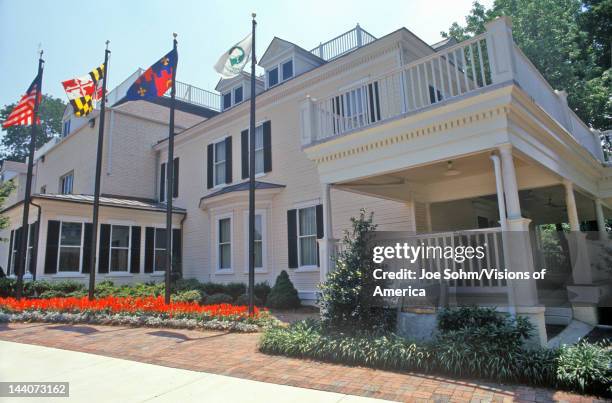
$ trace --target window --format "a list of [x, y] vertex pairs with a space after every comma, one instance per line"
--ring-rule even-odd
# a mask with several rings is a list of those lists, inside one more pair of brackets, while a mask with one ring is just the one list
[[81, 272], [81, 254], [83, 243], [83, 223], [67, 222], [61, 222], [58, 263], [58, 272]]
[[72, 171], [60, 177], [60, 181], [59, 190], [60, 194], [72, 194], [73, 190], [74, 173]]
[[111, 228], [110, 257], [110, 272], [127, 272], [129, 265], [130, 234], [130, 226], [112, 225]]
[[[264, 248], [264, 240], [266, 236], [265, 216], [265, 211], [261, 211], [257, 210], [255, 216], [255, 236], [254, 240], [255, 264], [255, 269], [261, 273], [265, 268], [265, 262], [266, 258]], [[249, 218], [248, 211], [244, 211], [244, 224], [245, 254], [245, 273], [248, 273], [249, 263], [249, 256], [248, 252], [249, 246], [249, 235], [248, 231], [249, 227]]]
[[67, 136], [70, 132], [71, 122], [71, 120], [66, 120], [63, 124], [63, 129], [62, 133], [63, 137]]
[[243, 101], [243, 87], [241, 86], [234, 88], [233, 92], [234, 98], [234, 105], [239, 103]]
[[231, 269], [231, 217], [226, 217], [218, 220], [218, 270], [227, 270]]
[[226, 144], [225, 140], [223, 140], [214, 144], [214, 186], [220, 185], [226, 183]]
[[166, 235], [166, 228], [155, 228], [154, 249], [154, 271], [165, 271], [167, 266], [167, 259], [166, 244], [167, 240]]
[[31, 261], [31, 257], [33, 256], [34, 243], [35, 239], [35, 224], [30, 224], [28, 227], [28, 239], [26, 256], [25, 269], [25, 273], [28, 273], [28, 268], [30, 268]]
[[440, 91], [430, 84], [428, 87], [429, 89], [429, 95], [430, 103], [432, 104], [442, 100], [444, 98], [443, 97]]
[[231, 96], [232, 96], [231, 92], [229, 92], [224, 94], [223, 95], [223, 108], [224, 110], [230, 108], [232, 104]]
[[298, 209], [298, 246], [299, 266], [316, 266], [318, 253], [317, 248], [317, 234], [316, 211], [315, 206], [306, 208]]
[[272, 87], [278, 84], [279, 82], [278, 67], [276, 67], [268, 71], [268, 87]]
[[44, 186], [41, 186], [40, 191], [41, 194], [46, 194], [46, 185], [42, 185]]
[[[166, 182], [167, 168], [166, 170], [167, 163], [162, 163], [160, 168], [160, 172], [159, 197], [160, 202], [164, 202], [166, 198]], [[174, 161], [173, 166], [173, 198], [178, 197], [179, 183], [179, 159], [178, 157], [173, 160]]]
[[[11, 256], [10, 261], [10, 265], [7, 272], [13, 275], [17, 275], [16, 270], [18, 266], [17, 257], [17, 253], [20, 247], [18, 236], [17, 234], [21, 234], [22, 232], [20, 227], [18, 230], [13, 231], [11, 235], [12, 243], [10, 246], [10, 250]], [[28, 239], [26, 256], [25, 269], [25, 274], [27, 274], [30, 267], [30, 262], [33, 251], [34, 244], [35, 238], [35, 224], [28, 224]]]
[[289, 60], [281, 65], [282, 67], [282, 80], [284, 81], [292, 77], [293, 77], [293, 60]]

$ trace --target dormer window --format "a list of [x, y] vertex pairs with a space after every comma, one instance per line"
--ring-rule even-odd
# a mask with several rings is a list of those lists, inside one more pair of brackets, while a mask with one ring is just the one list
[[243, 85], [238, 85], [240, 86], [235, 87], [231, 90], [223, 94], [223, 110], [229, 109], [231, 107], [237, 104], [242, 102], [244, 100], [244, 96]]
[[294, 73], [293, 59], [290, 59], [283, 62], [271, 69], [267, 71], [268, 84], [268, 88], [270, 88], [289, 79], [293, 77]]

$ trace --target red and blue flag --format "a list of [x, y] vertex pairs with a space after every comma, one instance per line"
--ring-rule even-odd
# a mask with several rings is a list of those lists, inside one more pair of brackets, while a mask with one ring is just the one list
[[125, 98], [127, 100], [135, 100], [152, 99], [163, 96], [172, 85], [172, 75], [177, 66], [178, 56], [178, 52], [174, 49], [163, 57], [144, 72], [130, 87], [127, 92]]

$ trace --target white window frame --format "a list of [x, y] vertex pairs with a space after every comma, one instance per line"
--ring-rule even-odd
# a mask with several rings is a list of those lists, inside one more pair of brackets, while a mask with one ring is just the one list
[[[234, 274], [234, 265], [235, 261], [234, 256], [234, 238], [233, 240], [234, 231], [233, 227], [234, 223], [233, 217], [233, 213], [227, 213], [215, 216], [215, 225], [213, 229], [214, 233], [215, 247], [216, 252], [215, 253], [216, 260], [215, 265], [215, 274]], [[230, 219], [230, 268], [220, 268], [221, 263], [220, 248], [220, 244], [219, 229], [220, 221], [224, 219]]]
[[[131, 261], [132, 235], [132, 226], [123, 224], [110, 224], [111, 226], [108, 262], [108, 273], [113, 275], [120, 274], [125, 274], [130, 273]], [[116, 247], [112, 246], [112, 236], [114, 227], [128, 227], [128, 247]], [[127, 265], [126, 270], [113, 270], [112, 265], [112, 250], [123, 250], [127, 249], [128, 254]]]
[[[230, 109], [233, 105], [234, 104], [233, 99], [233, 89], [227, 92], [223, 93], [222, 94], [222, 102], [223, 110], [225, 110]], [[229, 95], [229, 101], [230, 99], [229, 106], [226, 107], [225, 104], [225, 96], [228, 95]]]
[[158, 249], [159, 250], [163, 250], [167, 252], [165, 253], [168, 253], [166, 249], [167, 243], [162, 247], [158, 247], [157, 242], [157, 232], [158, 230], [162, 230], [166, 231], [166, 229], [168, 228], [159, 226], [160, 227], [154, 227], [153, 251], [153, 264], [154, 266], [153, 270], [152, 275], [160, 275], [165, 274], [165, 270], [158, 270], [156, 264], [157, 260], [156, 258]]
[[[11, 255], [11, 264], [8, 268], [8, 271], [12, 274], [8, 277], [16, 277], [15, 270], [16, 266], [16, 254], [20, 245], [16, 245], [16, 236], [13, 236], [12, 242], [9, 246], [9, 252]], [[30, 242], [32, 239], [32, 235], [33, 231], [28, 230], [28, 241], [26, 251], [26, 260], [24, 270], [24, 277], [31, 273], [28, 271], [29, 267], [29, 261], [31, 258], [34, 245], [30, 246]], [[29, 226], [34, 224], [36, 223], [29, 223]]]
[[[266, 82], [267, 88], [272, 88], [277, 86], [284, 82], [289, 80], [295, 77], [295, 59], [292, 55], [291, 57], [284, 59], [266, 71]], [[282, 69], [283, 65], [290, 61], [292, 62], [292, 76], [287, 78], [283, 78], [283, 73]], [[278, 80], [276, 84], [270, 86], [269, 77], [268, 73], [277, 68], [278, 74]]]
[[[241, 84], [231, 89], [232, 106], [239, 104], [237, 103], [242, 103], [245, 99], [244, 86]], [[238, 89], [242, 89], [242, 100], [238, 101], [239, 102], [236, 101], [235, 92]]]
[[[265, 152], [263, 128], [263, 124], [269, 120], [266, 120], [256, 123], [256, 136], [257, 134], [257, 130], [260, 129], [262, 137], [261, 147], [255, 149], [255, 155], [257, 158], [257, 151], [262, 151], [262, 172], [255, 172], [255, 177], [258, 178], [268, 175], [265, 171]], [[250, 151], [250, 140], [251, 138], [250, 133], [247, 136], [247, 147], [248, 151], [247, 156], [248, 158]], [[251, 128], [244, 128], [243, 131], [246, 130], [248, 134]], [[247, 157], [247, 163], [249, 160]]]
[[[74, 188], [74, 170], [71, 170], [65, 174], [61, 176], [60, 175], [59, 184], [59, 193], [62, 194], [73, 194]], [[70, 177], [71, 178], [70, 183], [70, 192], [64, 192], [65, 184], [65, 179]]]
[[[226, 156], [227, 154], [223, 155], [223, 161], [218, 163], [216, 161], [217, 152], [216, 149], [216, 145], [222, 142], [225, 142], [228, 136], [223, 137], [223, 138], [213, 141], [213, 189], [225, 187], [227, 185], [229, 185], [225, 182], [225, 178], [227, 175], [227, 168], [228, 170]], [[216, 183], [217, 177], [217, 165], [220, 165], [222, 163], [225, 165], [226, 174], [223, 179], [223, 183]]]
[[[85, 224], [83, 221], [76, 221], [60, 220], [60, 224], [58, 237], [58, 241], [57, 266], [57, 270], [56, 275], [62, 276], [78, 275], [82, 275], [83, 263], [83, 255]], [[72, 245], [62, 246], [61, 239], [63, 224], [65, 223], [76, 224], [80, 224], [81, 228], [81, 236], [79, 248], [79, 270], [77, 271], [61, 270], [60, 262], [61, 258], [61, 251], [62, 247], [67, 248], [77, 248], [77, 246]]]
[[[316, 205], [319, 203], [309, 204], [303, 204], [295, 207], [296, 209], [296, 225], [297, 247], [298, 269], [297, 267], [296, 271], [318, 271], [319, 267], [316, 263], [313, 265], [302, 265], [301, 258], [301, 246], [300, 239], [314, 236], [315, 240], [315, 244], [318, 245], [316, 222]], [[301, 210], [310, 209], [308, 208], [313, 208], [315, 211], [315, 233], [312, 235], [308, 235], [300, 236], [300, 219], [299, 215]]]
[[[255, 267], [255, 273], [268, 273], [267, 256], [267, 211], [262, 209], [255, 209], [255, 215], [261, 216], [262, 253], [262, 267]], [[248, 210], [244, 212], [244, 239], [245, 251], [244, 256], [245, 266], [244, 273], [248, 275], [249, 265], [249, 256], [248, 252], [249, 242], [249, 214]]]

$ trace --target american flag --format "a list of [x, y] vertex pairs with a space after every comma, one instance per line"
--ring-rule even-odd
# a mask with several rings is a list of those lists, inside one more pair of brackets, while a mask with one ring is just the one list
[[[32, 123], [34, 113], [35, 101], [37, 90], [38, 78], [37, 76], [29, 87], [25, 95], [22, 96], [18, 104], [14, 108], [7, 118], [2, 124], [3, 129], [13, 126], [20, 125], [24, 126], [31, 125]], [[37, 116], [37, 123], [40, 123], [40, 118]], [[39, 95], [38, 103], [41, 100], [41, 96]]]

